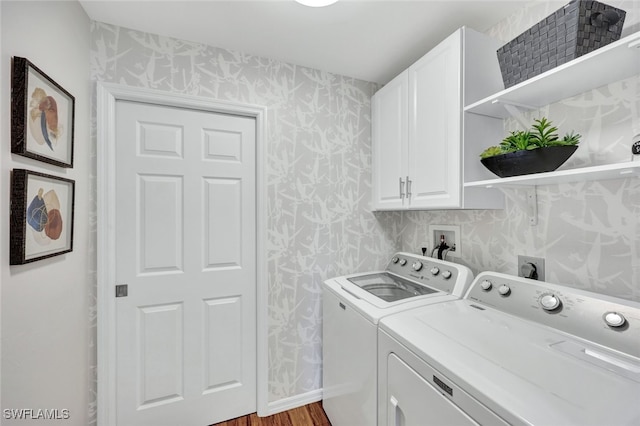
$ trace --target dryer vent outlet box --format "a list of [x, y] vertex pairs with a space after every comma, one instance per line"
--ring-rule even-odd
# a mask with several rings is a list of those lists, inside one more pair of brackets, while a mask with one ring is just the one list
[[430, 256], [434, 251], [434, 249], [440, 245], [441, 238], [444, 234], [446, 244], [453, 249], [454, 246], [456, 250], [449, 250], [446, 255], [447, 260], [453, 260], [453, 258], [462, 258], [461, 250], [462, 248], [460, 239], [461, 237], [460, 225], [429, 225], [429, 233], [428, 240], [429, 242], [427, 255]]

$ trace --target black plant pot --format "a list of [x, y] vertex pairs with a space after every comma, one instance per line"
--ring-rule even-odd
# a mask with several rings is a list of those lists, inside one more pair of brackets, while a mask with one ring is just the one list
[[507, 177], [554, 171], [564, 163], [577, 149], [577, 145], [569, 146], [556, 146], [539, 148], [532, 150], [523, 150], [481, 159], [482, 164], [493, 173], [500, 177]]

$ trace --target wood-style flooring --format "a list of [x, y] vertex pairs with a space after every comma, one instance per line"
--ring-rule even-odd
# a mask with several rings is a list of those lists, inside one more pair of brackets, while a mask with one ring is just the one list
[[314, 403], [266, 417], [258, 417], [255, 413], [213, 425], [210, 426], [331, 426], [331, 425], [322, 407], [321, 402]]

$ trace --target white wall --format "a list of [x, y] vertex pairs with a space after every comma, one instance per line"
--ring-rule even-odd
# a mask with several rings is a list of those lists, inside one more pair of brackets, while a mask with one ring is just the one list
[[[89, 240], [92, 226], [88, 218], [89, 205], [90, 175], [95, 168], [90, 158], [90, 138], [89, 19], [77, 2], [15, 2], [1, 1], [0, 5], [1, 15], [1, 85], [2, 91], [0, 149], [1, 168], [0, 173], [0, 220], [1, 298], [2, 351], [1, 360], [3, 409], [69, 409], [70, 419], [63, 424], [83, 426], [88, 423], [88, 356], [89, 350], [88, 327], [88, 306], [89, 288], [96, 284], [88, 282], [89, 271], [95, 263], [95, 254], [89, 252]], [[27, 58], [76, 97], [74, 169], [63, 169], [10, 153], [10, 89], [11, 59], [13, 55]], [[22, 266], [9, 266], [9, 175], [13, 168], [22, 168], [74, 179], [76, 184], [75, 219], [73, 252]], [[6, 420], [3, 411], [2, 425], [58, 424], [62, 421], [44, 421]]]

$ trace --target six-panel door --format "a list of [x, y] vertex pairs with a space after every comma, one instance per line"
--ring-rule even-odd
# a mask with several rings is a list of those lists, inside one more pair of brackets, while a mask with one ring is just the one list
[[140, 103], [119, 101], [117, 105], [116, 180], [116, 284], [128, 284], [128, 296], [116, 299], [117, 328], [117, 425], [206, 425], [256, 411], [256, 294], [255, 119]]

